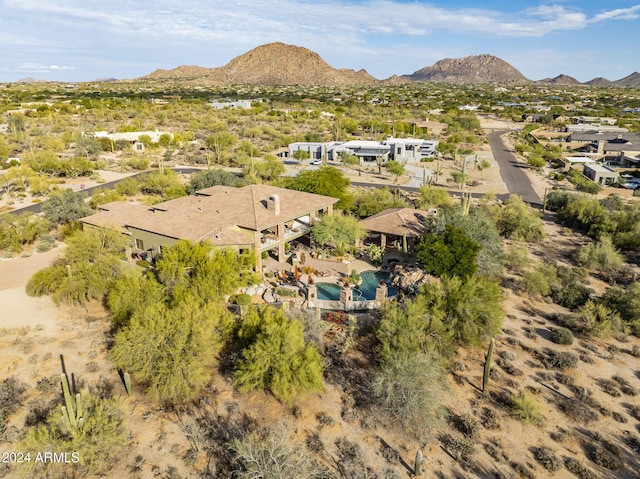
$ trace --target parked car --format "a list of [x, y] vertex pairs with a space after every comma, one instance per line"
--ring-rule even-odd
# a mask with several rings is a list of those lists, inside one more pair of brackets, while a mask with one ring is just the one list
[[318, 165], [322, 164], [322, 160], [318, 159], [316, 160], [314, 160], [309, 163], [312, 165]]
[[623, 184], [623, 188], [628, 189], [635, 189], [633, 190], [640, 188], [640, 183], [634, 182], [627, 182]]

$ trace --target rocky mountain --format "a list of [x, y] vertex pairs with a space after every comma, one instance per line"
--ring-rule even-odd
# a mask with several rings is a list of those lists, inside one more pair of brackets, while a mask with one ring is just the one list
[[337, 86], [373, 84], [379, 82], [364, 70], [336, 69], [327, 64], [318, 54], [302, 47], [284, 44], [279, 42], [260, 46], [246, 53], [235, 58], [225, 65], [217, 68], [208, 68], [188, 66], [183, 66], [170, 70], [157, 70], [143, 79], [202, 79], [211, 84], [289, 85], [314, 85]]
[[556, 85], [578, 85], [583, 84], [573, 77], [563, 74], [561, 74], [553, 78], [547, 78], [539, 81], [539, 83], [551, 84]]
[[402, 77], [415, 82], [439, 82], [465, 84], [525, 84], [532, 83], [515, 68], [500, 58], [490, 55], [485, 54], [481, 55], [469, 56], [458, 59], [446, 59], [439, 61], [433, 65], [421, 69], [410, 75], [405, 75]]
[[[410, 75], [393, 75], [385, 80], [379, 80], [368, 74], [366, 70], [336, 69], [329, 65], [316, 53], [306, 48], [276, 42], [257, 47], [233, 59], [224, 66], [213, 68], [183, 65], [170, 70], [159, 69], [140, 79], [147, 80], [179, 80], [187, 84], [212, 85], [246, 84], [255, 85], [305, 85], [338, 86], [383, 84], [396, 85], [412, 82], [435, 82], [465, 84], [485, 84], [522, 85], [534, 83], [506, 61], [492, 55], [485, 54], [453, 59], [445, 59], [417, 71]], [[636, 72], [620, 80], [612, 82], [604, 78], [596, 78], [584, 84], [594, 86], [605, 86], [611, 84], [640, 87], [640, 73]], [[570, 76], [563, 74], [535, 82], [556, 85], [581, 85], [579, 81]]]
[[608, 86], [613, 84], [614, 83], [605, 78], [601, 77], [598, 77], [584, 83], [585, 85], [594, 86]]
[[621, 85], [633, 87], [640, 87], [640, 72], [635, 72], [621, 79], [614, 82], [615, 83], [619, 85]]

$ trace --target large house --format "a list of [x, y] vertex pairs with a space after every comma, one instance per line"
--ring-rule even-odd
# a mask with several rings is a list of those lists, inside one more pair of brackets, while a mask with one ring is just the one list
[[312, 159], [326, 159], [330, 161], [339, 160], [341, 151], [358, 157], [362, 165], [371, 164], [384, 163], [389, 160], [393, 160], [404, 163], [421, 161], [421, 159], [434, 157], [439, 143], [437, 140], [428, 140], [412, 138], [399, 138], [389, 137], [383, 141], [363, 140], [355, 140], [344, 142], [297, 142], [289, 145], [288, 156], [294, 157], [296, 152], [300, 150], [307, 152]]
[[113, 202], [99, 206], [98, 212], [80, 220], [85, 227], [107, 227], [118, 228], [130, 238], [129, 244], [132, 254], [148, 254], [155, 256], [181, 239], [195, 241], [209, 240], [216, 246], [234, 248], [240, 254], [252, 254], [255, 258], [255, 270], [262, 272], [262, 252], [274, 250], [279, 261], [285, 261], [285, 243], [307, 234], [316, 219], [326, 214], [331, 214], [338, 199], [330, 197], [264, 185], [251, 185], [239, 188], [224, 186], [215, 186], [198, 191], [195, 195], [183, 197], [151, 206], [121, 202]]

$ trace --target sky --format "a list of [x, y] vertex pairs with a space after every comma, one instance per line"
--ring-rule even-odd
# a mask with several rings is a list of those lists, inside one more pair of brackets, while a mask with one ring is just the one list
[[29, 78], [70, 82], [109, 78], [128, 79], [143, 76], [158, 68], [170, 69], [182, 65], [217, 67], [260, 45], [277, 41], [314, 50], [334, 68], [365, 69], [376, 78], [383, 79], [395, 74], [408, 74], [445, 58], [459, 58], [470, 55], [491, 54], [507, 61], [529, 79], [536, 80], [566, 74], [584, 82], [600, 76], [614, 81], [640, 70], [640, 0], [461, 1], [383, 0], [154, 0], [0, 0], [0, 83]]

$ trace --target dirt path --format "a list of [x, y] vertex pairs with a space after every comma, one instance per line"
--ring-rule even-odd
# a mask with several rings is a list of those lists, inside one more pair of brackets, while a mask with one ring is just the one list
[[9, 329], [29, 326], [44, 329], [51, 333], [57, 329], [56, 319], [60, 313], [50, 297], [32, 298], [25, 293], [25, 286], [30, 277], [37, 271], [51, 264], [53, 260], [61, 254], [63, 247], [58, 247], [44, 253], [35, 253], [28, 257], [22, 257], [0, 260], [0, 329], [5, 328]]

